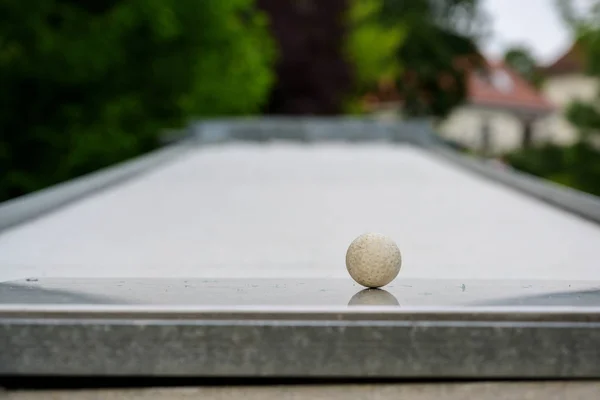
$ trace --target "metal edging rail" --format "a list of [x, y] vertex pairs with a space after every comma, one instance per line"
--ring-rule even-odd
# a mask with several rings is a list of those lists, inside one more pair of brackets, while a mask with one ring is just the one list
[[71, 180], [22, 196], [0, 203], [0, 234], [7, 229], [34, 219], [96, 192], [120, 183], [146, 172], [174, 159], [180, 155], [189, 147], [187, 139], [173, 144], [168, 145], [146, 154], [99, 170]]
[[600, 197], [554, 183], [550, 181], [510, 168], [500, 168], [475, 158], [460, 153], [440, 143], [424, 147], [427, 151], [440, 158], [471, 172], [524, 194], [592, 222], [600, 225]]
[[410, 306], [401, 308], [386, 306], [242, 306], [148, 305], [52, 305], [0, 304], [0, 322], [24, 320], [41, 322], [52, 321], [86, 320], [90, 323], [103, 320], [120, 321], [129, 321], [134, 324], [138, 321], [229, 321], [328, 321], [332, 322], [357, 321], [373, 322], [380, 321], [402, 321], [407, 322], [438, 321], [471, 322], [576, 323], [600, 323], [600, 307], [539, 306]]
[[258, 312], [252, 319], [214, 314], [217, 319], [205, 319], [200, 315], [169, 319], [137, 313], [135, 318], [86, 318], [83, 313], [77, 318], [49, 314], [47, 318], [10, 318], [5, 311], [0, 319], [0, 376], [50, 376], [141, 377], [290, 378], [355, 378], [436, 379], [451, 378], [474, 379], [531, 379], [600, 378], [600, 324], [597, 320], [598, 310], [590, 311], [592, 322], [585, 322], [584, 313], [564, 313], [569, 319], [561, 321], [557, 312], [550, 320], [525, 320], [485, 318], [460, 319], [469, 313], [465, 310], [451, 318], [440, 311], [422, 314], [423, 319], [415, 320], [418, 310], [395, 313], [396, 319], [376, 319], [381, 312], [367, 307], [361, 312], [351, 311], [358, 319], [341, 319], [334, 312], [326, 319], [315, 318], [319, 313], [298, 314], [289, 319]]

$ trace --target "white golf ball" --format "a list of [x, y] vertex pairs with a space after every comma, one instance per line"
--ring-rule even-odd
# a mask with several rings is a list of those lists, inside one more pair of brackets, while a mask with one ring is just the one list
[[400, 250], [394, 241], [390, 238], [384, 235], [376, 233], [366, 233], [355, 239], [350, 245], [346, 254], [346, 263], [347, 269], [351, 277], [358, 283], [369, 288], [376, 288], [384, 286], [393, 281], [397, 276], [400, 270], [402, 261]]

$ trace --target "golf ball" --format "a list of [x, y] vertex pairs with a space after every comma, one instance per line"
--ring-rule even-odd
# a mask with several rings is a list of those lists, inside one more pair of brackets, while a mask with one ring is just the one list
[[366, 233], [355, 239], [350, 245], [346, 254], [346, 267], [351, 277], [359, 284], [369, 288], [376, 288], [384, 286], [393, 281], [397, 276], [400, 270], [402, 261], [400, 250], [394, 241], [390, 238], [384, 235], [376, 233]]

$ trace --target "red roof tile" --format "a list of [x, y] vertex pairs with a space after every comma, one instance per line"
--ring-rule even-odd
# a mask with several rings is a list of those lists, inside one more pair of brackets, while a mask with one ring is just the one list
[[468, 99], [471, 104], [493, 107], [503, 107], [528, 111], [548, 112], [553, 110], [554, 106], [533, 86], [512, 69], [502, 62], [490, 62], [487, 69], [483, 71], [473, 71], [469, 74], [468, 81]]
[[585, 67], [585, 55], [581, 45], [579, 43], [575, 42], [565, 53], [548, 66], [542, 68], [542, 70], [545, 74], [550, 76], [571, 73], [579, 73], [584, 71]]

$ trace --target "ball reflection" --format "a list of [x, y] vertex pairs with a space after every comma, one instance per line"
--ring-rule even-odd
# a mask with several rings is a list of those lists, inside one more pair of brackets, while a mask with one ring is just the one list
[[353, 296], [349, 301], [348, 306], [398, 306], [400, 305], [397, 299], [392, 294], [385, 290], [381, 289], [364, 289]]

